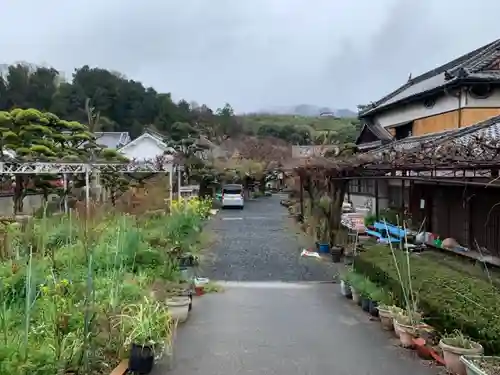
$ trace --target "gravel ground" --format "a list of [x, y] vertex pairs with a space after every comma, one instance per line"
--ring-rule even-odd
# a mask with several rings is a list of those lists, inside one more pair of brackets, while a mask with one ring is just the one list
[[154, 375], [329, 375], [435, 375], [437, 371], [415, 357], [414, 352], [400, 348], [392, 335], [381, 330], [378, 322], [372, 320], [353, 303], [340, 296], [338, 284], [311, 282], [312, 281], [330, 281], [335, 271], [332, 264], [299, 258], [300, 248], [293, 230], [289, 229], [285, 219], [286, 211], [279, 204], [279, 197], [271, 197], [248, 203], [243, 211], [223, 211], [208, 225], [218, 232], [219, 241], [213, 248], [213, 258], [204, 274], [214, 280], [224, 280], [222, 292], [195, 298], [193, 310], [189, 320], [179, 330], [175, 347], [173, 366], [169, 371], [165, 365], [156, 366]]
[[216, 233], [218, 240], [212, 250], [212, 260], [203, 268], [203, 275], [213, 280], [240, 281], [285, 281], [289, 282], [308, 281], [332, 281], [335, 271], [334, 265], [330, 263], [320, 262], [313, 258], [301, 258], [299, 255], [302, 249], [295, 233], [291, 228], [287, 219], [288, 213], [286, 209], [279, 204], [280, 196], [276, 195], [272, 197], [262, 197], [257, 200], [248, 202], [243, 210], [222, 210], [208, 226]]

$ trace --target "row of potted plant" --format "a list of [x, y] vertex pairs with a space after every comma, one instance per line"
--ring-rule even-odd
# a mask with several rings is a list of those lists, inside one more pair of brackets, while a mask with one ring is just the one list
[[409, 348], [415, 348], [419, 351], [443, 363], [450, 372], [457, 375], [500, 375], [500, 356], [483, 356], [483, 347], [478, 343], [465, 336], [459, 331], [455, 331], [451, 334], [443, 335], [439, 341], [438, 347], [442, 352], [442, 359], [432, 348], [425, 345], [430, 341], [426, 336], [429, 332], [433, 332], [432, 328], [424, 322], [423, 316], [419, 311], [414, 295], [406, 297], [407, 302], [404, 308], [394, 305], [392, 295], [380, 288], [364, 276], [349, 270], [341, 279], [340, 287], [342, 295], [356, 303], [373, 316], [379, 318], [382, 328], [388, 331], [393, 331], [400, 341], [402, 347]]
[[344, 276], [341, 280], [341, 293], [346, 297], [353, 300], [357, 304], [366, 312], [370, 313], [373, 317], [379, 317], [379, 306], [388, 303], [389, 296], [385, 293], [367, 278], [351, 270], [344, 275]]

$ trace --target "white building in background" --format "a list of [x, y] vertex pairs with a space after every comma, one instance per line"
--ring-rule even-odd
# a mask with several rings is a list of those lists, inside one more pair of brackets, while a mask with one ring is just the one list
[[140, 136], [117, 149], [118, 151], [129, 159], [139, 161], [153, 160], [166, 154], [174, 155], [175, 151], [174, 149], [166, 144], [160, 136], [149, 132], [145, 132]]
[[105, 148], [117, 149], [131, 142], [131, 138], [129, 132], [94, 132], [97, 139], [97, 144], [100, 145], [107, 147]]

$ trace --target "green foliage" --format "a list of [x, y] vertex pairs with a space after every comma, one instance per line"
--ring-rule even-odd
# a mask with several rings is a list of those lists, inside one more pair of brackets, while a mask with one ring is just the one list
[[[0, 78], [0, 110], [9, 110], [13, 108], [34, 108], [41, 111], [49, 111], [62, 118], [80, 123], [87, 123], [88, 119], [85, 110], [85, 103], [89, 98], [96, 113], [99, 113], [99, 127], [93, 131], [128, 131], [134, 137], [140, 135], [146, 126], [152, 125], [162, 133], [172, 134], [174, 138], [182, 135], [200, 133], [214, 140], [221, 140], [228, 136], [247, 134], [272, 135], [295, 144], [353, 142], [359, 130], [359, 122], [355, 119], [347, 119], [327, 117], [311, 117], [288, 115], [258, 115], [236, 116], [232, 107], [228, 104], [214, 111], [205, 105], [190, 104], [184, 100], [175, 103], [169, 93], [159, 93], [152, 88], [108, 70], [86, 66], [76, 69], [70, 82], [64, 82], [56, 69], [19, 64], [8, 66], [7, 74]], [[0, 115], [0, 126], [10, 120]]]
[[312, 117], [288, 115], [263, 115], [255, 114], [241, 117], [242, 124], [248, 133], [254, 133], [263, 136], [272, 136], [283, 139], [291, 143], [302, 145], [314, 143], [315, 144], [347, 143], [355, 141], [359, 131], [358, 119], [323, 117]]
[[[471, 277], [467, 272], [451, 268], [443, 261], [439, 262], [433, 257], [427, 258], [424, 252], [422, 255], [410, 255], [410, 271], [413, 290], [418, 294], [418, 305], [430, 325], [443, 333], [459, 330], [482, 344], [486, 352], [493, 353], [500, 353], [500, 317], [497, 310], [500, 305], [500, 290], [488, 281], [481, 278]], [[385, 289], [390, 291], [400, 306], [405, 306], [405, 300], [391, 251], [387, 246], [375, 246], [357, 256], [354, 265], [356, 271], [369, 277], [374, 282]], [[396, 251], [395, 256], [399, 266], [406, 264], [406, 257], [402, 251]], [[408, 267], [400, 272], [408, 274]]]
[[[145, 344], [169, 343], [172, 338], [174, 325], [168, 313], [164, 298], [153, 293], [158, 286], [166, 293], [168, 283], [176, 282], [179, 274], [176, 258], [179, 253], [172, 253], [171, 249], [188, 238], [192, 243], [197, 238], [208, 204], [203, 203], [167, 216], [141, 218], [125, 215], [108, 215], [95, 222], [84, 222], [71, 217], [53, 217], [35, 221], [24, 231], [16, 222], [7, 228], [12, 246], [12, 256], [0, 263], [0, 375], [51, 375], [71, 372], [81, 374], [108, 373], [127, 353], [130, 343]], [[151, 241], [156, 234], [163, 242]]]
[[[49, 111], [69, 122], [63, 126], [77, 131], [81, 124], [90, 122], [85, 109], [89, 99], [95, 114], [98, 114], [98, 124], [92, 131], [125, 131], [136, 137], [143, 133], [146, 126], [153, 125], [158, 131], [169, 134], [176, 138], [181, 138], [188, 134], [193, 137], [198, 133], [202, 133], [212, 138], [222, 138], [228, 135], [233, 136], [241, 133], [242, 127], [231, 106], [227, 104], [214, 112], [206, 105], [190, 104], [184, 100], [175, 103], [169, 93], [159, 93], [152, 88], [108, 70], [86, 66], [76, 69], [70, 82], [64, 82], [56, 69], [17, 64], [9, 66], [6, 74], [0, 78], [0, 110], [10, 110], [14, 108], [33, 108], [40, 111]], [[0, 128], [12, 120], [4, 114], [0, 114]], [[45, 124], [29, 128], [31, 132], [43, 133]], [[77, 135], [82, 140], [86, 137], [83, 131]], [[38, 116], [36, 115], [24, 120], [31, 121]], [[47, 122], [55, 122], [48, 117]]]
[[[74, 121], [69, 122], [60, 119], [54, 113], [44, 112], [32, 108], [26, 109], [15, 108], [9, 112], [5, 111], [0, 112], [1, 133], [0, 138], [0, 151], [14, 151], [16, 160], [27, 161], [87, 161], [93, 157], [103, 158], [107, 160], [120, 159], [119, 155], [115, 152], [107, 150], [103, 152], [97, 145], [95, 135], [89, 132], [89, 127]], [[62, 176], [50, 175], [19, 175], [15, 177], [14, 202], [14, 209], [16, 213], [22, 211], [22, 201], [28, 189], [41, 192], [46, 201], [51, 193], [56, 193], [58, 189], [53, 183]]]
[[375, 214], [369, 214], [365, 216], [364, 221], [364, 225], [367, 227], [374, 225], [377, 219]]

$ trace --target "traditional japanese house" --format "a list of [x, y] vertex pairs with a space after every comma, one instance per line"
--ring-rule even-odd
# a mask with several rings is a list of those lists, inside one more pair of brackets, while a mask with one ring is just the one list
[[[384, 148], [404, 152], [422, 144], [433, 144], [433, 152], [439, 149], [439, 144], [447, 145], [451, 142], [462, 145], [472, 142], [478, 137], [487, 138], [490, 143], [500, 138], [500, 39], [416, 77], [410, 77], [406, 83], [381, 99], [366, 106], [359, 114], [363, 126], [356, 143], [360, 151], [370, 153], [383, 152]], [[458, 172], [453, 170], [428, 171], [428, 181], [411, 180], [412, 171], [399, 172], [409, 176], [406, 180], [402, 178], [370, 179], [366, 178], [349, 181], [349, 196], [355, 206], [369, 206], [374, 213], [388, 207], [410, 211], [416, 221], [425, 221], [425, 228], [444, 238], [452, 237], [468, 248], [483, 247], [497, 256], [500, 252], [500, 189], [495, 189], [496, 181], [485, 189], [484, 184], [498, 175], [498, 169], [490, 164], [478, 173], [471, 170]]]

